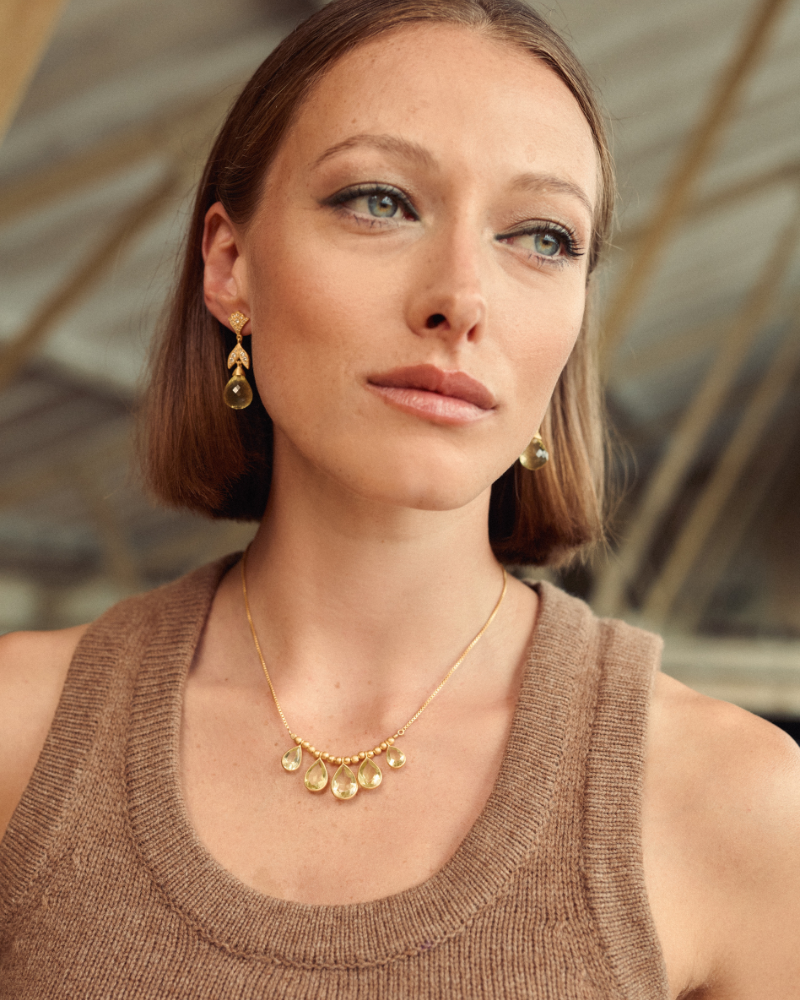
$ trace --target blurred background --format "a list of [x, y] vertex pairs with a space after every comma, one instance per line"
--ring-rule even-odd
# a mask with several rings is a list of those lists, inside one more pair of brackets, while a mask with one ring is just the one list
[[[601, 276], [608, 406], [617, 434], [614, 476], [622, 491], [609, 550], [556, 580], [601, 611], [665, 633], [665, 670], [695, 687], [791, 725], [800, 714], [800, 53], [800, 0], [543, 0], [534, 4], [573, 45], [604, 97], [612, 128], [621, 192], [616, 246]], [[253, 526], [211, 522], [155, 507], [144, 494], [132, 468], [131, 421], [148, 346], [174, 269], [192, 186], [216, 129], [242, 84], [285, 33], [317, 5], [311, 0], [1, 0], [0, 22], [0, 630], [61, 627], [90, 619], [127, 594], [167, 581], [250, 540]]]

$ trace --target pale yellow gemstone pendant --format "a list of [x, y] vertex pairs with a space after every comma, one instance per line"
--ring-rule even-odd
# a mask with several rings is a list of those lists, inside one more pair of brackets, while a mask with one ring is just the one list
[[335, 774], [331, 784], [331, 790], [334, 796], [341, 800], [348, 800], [354, 797], [358, 790], [358, 783], [352, 770], [346, 764], [342, 764], [338, 769]]
[[223, 394], [223, 399], [227, 406], [235, 410], [247, 408], [253, 400], [253, 395], [252, 390], [245, 376], [241, 365], [237, 364], [236, 368], [232, 377], [226, 384]]
[[363, 788], [367, 790], [376, 788], [382, 783], [382, 772], [376, 763], [370, 758], [365, 758], [361, 763], [359, 767], [357, 776], [358, 784]]
[[404, 753], [395, 746], [389, 746], [386, 751], [386, 759], [389, 766], [395, 769], [401, 768], [406, 762], [406, 757]]
[[309, 768], [306, 773], [304, 780], [306, 788], [312, 792], [321, 792], [328, 785], [328, 774], [327, 769], [321, 759], [317, 759]]
[[548, 463], [550, 456], [540, 435], [536, 433], [533, 437], [523, 453], [519, 456], [519, 460], [522, 466], [531, 471], [536, 471]]
[[282, 766], [286, 771], [293, 772], [300, 768], [302, 761], [302, 748], [296, 745], [284, 753], [281, 759]]

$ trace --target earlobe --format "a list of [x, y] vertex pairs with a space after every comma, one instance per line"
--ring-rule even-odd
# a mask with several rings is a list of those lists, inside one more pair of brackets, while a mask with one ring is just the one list
[[240, 236], [221, 203], [217, 201], [206, 213], [202, 245], [204, 268], [203, 290], [206, 307], [221, 322], [228, 326], [228, 317], [232, 312], [241, 311], [249, 314], [249, 305], [240, 242]]

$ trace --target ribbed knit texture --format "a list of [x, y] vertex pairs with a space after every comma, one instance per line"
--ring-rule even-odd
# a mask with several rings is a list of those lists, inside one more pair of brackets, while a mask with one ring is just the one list
[[161, 589], [113, 607], [87, 631], [75, 655], [58, 710], [37, 767], [0, 848], [0, 997], [21, 1000], [63, 997], [84, 1000], [278, 1000], [666, 1000], [667, 980], [643, 885], [640, 808], [647, 706], [660, 646], [658, 638], [619, 622], [595, 619], [585, 604], [546, 584], [539, 585], [541, 609], [502, 768], [485, 809], [449, 863], [424, 884], [394, 896], [354, 906], [308, 906], [267, 897], [242, 884], [208, 855], [188, 822], [179, 786], [178, 749], [183, 685], [217, 584], [230, 563], [229, 557]]

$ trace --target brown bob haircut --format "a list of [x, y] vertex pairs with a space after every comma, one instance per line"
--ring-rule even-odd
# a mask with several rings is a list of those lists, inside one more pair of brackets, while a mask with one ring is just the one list
[[[459, 24], [523, 48], [551, 68], [573, 93], [591, 129], [599, 157], [601, 193], [588, 254], [591, 275], [608, 238], [613, 210], [614, 180], [603, 117], [584, 69], [559, 35], [522, 0], [332, 0], [289, 34], [257, 69], [231, 110], [217, 138], [200, 181], [178, 279], [153, 356], [150, 386], [143, 405], [140, 437], [145, 477], [154, 494], [165, 503], [217, 518], [260, 520], [266, 507], [272, 473], [272, 423], [256, 391], [249, 408], [233, 412], [222, 403], [227, 354], [235, 342], [233, 334], [210, 314], [204, 305], [201, 245], [206, 211], [219, 200], [235, 224], [246, 225], [257, 207], [265, 176], [286, 133], [310, 89], [336, 60], [364, 41], [405, 25], [433, 22]], [[580, 336], [555, 389], [541, 429], [553, 458], [543, 469], [531, 474], [516, 462], [492, 486], [489, 521], [490, 542], [499, 560], [510, 563], [550, 565], [565, 563], [603, 535], [604, 433], [590, 294]]]

